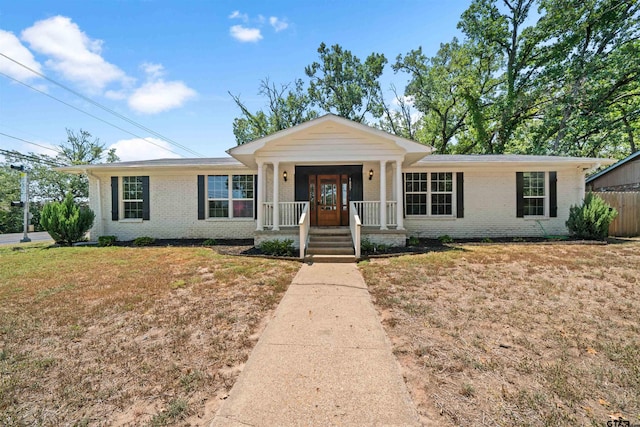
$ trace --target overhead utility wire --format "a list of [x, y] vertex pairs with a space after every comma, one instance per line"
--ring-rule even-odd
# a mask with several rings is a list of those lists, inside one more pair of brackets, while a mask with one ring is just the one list
[[206, 157], [201, 154], [171, 139], [166, 137], [159, 133], [150, 129], [119, 113], [91, 99], [68, 87], [50, 78], [45, 75], [10, 57], [5, 54], [0, 52], [0, 55], [46, 80], [70, 92], [84, 100], [101, 109], [108, 112], [125, 121], [179, 148], [199, 157]]
[[60, 150], [42, 145], [32, 142], [23, 139], [18, 137], [13, 136], [0, 132], [0, 135], [27, 143], [36, 146], [52, 151], [53, 151], [59, 154], [63, 154]]
[[24, 154], [20, 153], [21, 152], [0, 149], [0, 154], [7, 156], [9, 156], [27, 160], [39, 163], [45, 164], [49, 166], [62, 167], [69, 166], [64, 164], [53, 161], [47, 160], [42, 158]]
[[93, 118], [113, 127], [153, 145], [177, 155], [181, 156], [180, 154], [163, 146], [148, 140], [142, 137], [127, 130], [105, 120], [81, 109], [57, 98], [47, 93], [27, 84], [8, 75], [0, 71], [0, 74], [7, 78], [25, 86], [48, 97], [57, 101]]

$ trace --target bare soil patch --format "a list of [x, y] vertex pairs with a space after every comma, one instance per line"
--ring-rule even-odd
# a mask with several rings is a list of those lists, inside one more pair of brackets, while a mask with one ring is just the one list
[[[292, 262], [222, 255], [211, 248], [183, 247], [107, 248], [85, 247], [48, 249], [40, 245], [29, 245], [18, 248], [0, 248], [0, 425], [206, 425], [235, 381], [269, 316], [279, 301], [300, 265]], [[226, 247], [231, 252], [242, 252], [239, 245]]]
[[606, 245], [553, 244], [505, 245], [463, 245], [432, 253], [363, 262], [360, 266], [392, 343], [410, 391], [425, 425], [516, 425], [520, 426], [605, 425], [607, 421], [621, 418], [636, 424], [640, 423], [640, 240]]

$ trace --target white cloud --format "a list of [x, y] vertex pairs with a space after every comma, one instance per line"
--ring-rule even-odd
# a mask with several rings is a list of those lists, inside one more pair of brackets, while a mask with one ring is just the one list
[[[25, 65], [38, 72], [42, 72], [41, 65], [34, 58], [32, 54], [19, 40], [13, 33], [2, 30], [0, 30], [0, 51], [9, 57]], [[4, 57], [0, 56], [0, 71], [14, 78], [24, 81], [32, 80], [39, 77], [37, 75], [13, 62]]]
[[257, 42], [263, 38], [260, 29], [256, 28], [247, 28], [240, 25], [235, 25], [230, 28], [230, 33], [232, 37], [241, 42]]
[[415, 101], [415, 97], [410, 95], [409, 96], [403, 95], [401, 95], [401, 96], [393, 98], [392, 103], [393, 105], [400, 106], [402, 102], [403, 103], [409, 106], [413, 106]]
[[[121, 161], [130, 161], [145, 160], [161, 158], [179, 158], [180, 156], [169, 151], [171, 147], [168, 143], [159, 139], [147, 137], [149, 138], [137, 138], [120, 140], [108, 147], [108, 150], [115, 148], [116, 154], [120, 157]], [[150, 141], [157, 145], [150, 144]], [[160, 148], [162, 147], [167, 149]]]
[[62, 16], [57, 16], [39, 21], [22, 32], [21, 38], [29, 43], [30, 47], [37, 52], [51, 57], [44, 64], [60, 73], [67, 79], [78, 83], [90, 91], [97, 92], [101, 91], [110, 83], [119, 81], [125, 83], [128, 79], [124, 72], [116, 66], [106, 61], [101, 55], [103, 40], [91, 40], [70, 18]]
[[239, 19], [243, 21], [244, 22], [248, 22], [248, 18], [249, 19], [247, 14], [240, 13], [238, 10], [231, 12], [231, 15], [229, 15], [229, 19]]
[[276, 32], [279, 32], [285, 30], [289, 26], [288, 22], [285, 21], [287, 20], [282, 20], [274, 16], [269, 17], [269, 22]]
[[144, 63], [141, 65], [141, 69], [146, 73], [150, 80], [151, 79], [155, 79], [153, 80], [160, 78], [164, 73], [164, 66], [160, 64], [148, 63]]
[[196, 92], [180, 81], [166, 81], [159, 79], [155, 81], [149, 81], [134, 91], [128, 100], [128, 104], [131, 109], [137, 112], [147, 114], [155, 114], [182, 106], [188, 100], [196, 96]]

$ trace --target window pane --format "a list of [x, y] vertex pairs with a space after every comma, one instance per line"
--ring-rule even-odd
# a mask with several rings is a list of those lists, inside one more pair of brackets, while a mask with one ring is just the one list
[[208, 199], [228, 199], [228, 175], [221, 175], [219, 176], [208, 176]]
[[255, 196], [253, 195], [254, 191], [254, 175], [233, 175], [232, 180], [233, 187], [232, 196], [235, 199], [251, 199]]
[[529, 215], [536, 216], [544, 216], [544, 198], [524, 198], [524, 215], [529, 216]]
[[123, 177], [123, 200], [142, 200], [142, 177], [130, 176], [128, 177]]
[[427, 215], [427, 201], [426, 194], [407, 194], [405, 206], [406, 206], [406, 215]]
[[523, 175], [524, 186], [523, 187], [523, 195], [526, 197], [541, 197], [545, 195], [545, 177], [544, 172], [524, 172]]
[[431, 215], [452, 215], [452, 194], [431, 194]]
[[252, 200], [233, 200], [233, 217], [238, 218], [253, 218], [254, 214], [253, 215], [253, 210], [254, 204]]
[[227, 200], [217, 200], [213, 201], [209, 201], [209, 217], [220, 218], [227, 218], [229, 211], [229, 204]]
[[431, 173], [431, 191], [436, 192], [452, 192], [452, 173], [445, 173], [439, 172], [441, 173]]
[[142, 208], [143, 202], [130, 202], [124, 201], [124, 218], [128, 219], [129, 218], [133, 218], [142, 219]]

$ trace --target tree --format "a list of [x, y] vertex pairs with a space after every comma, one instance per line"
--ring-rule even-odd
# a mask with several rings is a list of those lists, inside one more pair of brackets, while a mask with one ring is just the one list
[[393, 103], [397, 105], [397, 109], [383, 102], [384, 113], [377, 125], [381, 129], [385, 131], [408, 139], [417, 140], [417, 133], [421, 130], [422, 114], [413, 108], [415, 97], [399, 95], [395, 86], [391, 84], [391, 91], [393, 94]]
[[309, 95], [312, 102], [323, 110], [364, 124], [367, 113], [376, 118], [380, 118], [384, 112], [383, 104], [379, 79], [387, 62], [383, 54], [372, 53], [362, 62], [348, 50], [344, 50], [341, 46], [337, 44], [329, 48], [322, 42], [318, 50], [321, 62], [314, 62], [305, 68], [305, 73], [310, 79]]
[[0, 233], [15, 233], [23, 231], [23, 213], [21, 208], [11, 206], [9, 202], [20, 200], [20, 175], [15, 171], [11, 170], [7, 162], [0, 169]]
[[83, 240], [85, 235], [92, 228], [95, 217], [93, 211], [86, 207], [79, 206], [74, 200], [74, 197], [70, 192], [62, 202], [50, 202], [45, 205], [41, 214], [40, 223], [43, 227], [57, 243], [69, 246], [76, 242]]
[[243, 117], [235, 118], [233, 124], [233, 131], [238, 145], [263, 137], [276, 132], [302, 123], [317, 117], [317, 112], [311, 109], [311, 101], [308, 95], [304, 90], [304, 83], [300, 79], [288, 84], [284, 84], [279, 87], [265, 79], [260, 82], [259, 94], [267, 98], [267, 111], [260, 110], [252, 114], [239, 97], [229, 93], [236, 104], [241, 110]]
[[624, 157], [636, 150], [636, 137], [640, 123], [640, 41], [640, 3], [634, 0], [586, 0], [563, 2], [556, 0], [541, 0], [541, 9], [544, 13], [538, 25], [540, 33], [546, 35], [542, 41], [545, 65], [541, 78], [548, 93], [552, 96], [544, 111], [544, 119], [537, 130], [535, 143], [545, 151], [553, 154]]

